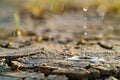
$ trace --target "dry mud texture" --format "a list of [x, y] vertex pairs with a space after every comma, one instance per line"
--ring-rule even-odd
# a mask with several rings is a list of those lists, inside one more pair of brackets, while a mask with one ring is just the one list
[[[83, 11], [78, 11], [76, 12], [66, 12], [60, 15], [50, 14], [49, 15], [45, 14], [43, 18], [44, 19], [38, 19], [34, 18], [27, 14], [27, 16], [22, 14], [20, 15], [22, 15], [21, 19], [22, 19], [23, 36], [22, 38], [15, 37], [10, 34], [12, 34], [12, 30], [7, 33], [4, 30], [4, 34], [1, 34], [0, 47], [0, 80], [120, 80], [120, 35], [119, 37], [120, 28], [119, 30], [120, 25], [119, 21], [120, 19], [115, 16], [111, 15], [109, 15], [102, 21], [97, 15], [90, 12], [86, 16]], [[88, 25], [86, 29], [83, 28], [84, 25]], [[84, 36], [84, 32], [86, 32], [89, 34]], [[88, 20], [83, 19], [87, 16]]]

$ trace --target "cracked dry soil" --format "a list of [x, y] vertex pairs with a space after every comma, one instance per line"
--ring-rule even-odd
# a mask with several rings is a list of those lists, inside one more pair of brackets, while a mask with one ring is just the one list
[[50, 14], [46, 15], [45, 14], [43, 19], [35, 19], [30, 17], [32, 16], [24, 14], [26, 15], [20, 14], [23, 16], [21, 17], [22, 23], [23, 35], [22, 39], [18, 39], [18, 37], [12, 35], [13, 30], [6, 32], [4, 32], [8, 30], [4, 29], [6, 30], [1, 34], [0, 35], [2, 36], [0, 42], [0, 80], [120, 80], [120, 38], [117, 27], [118, 28], [120, 24], [119, 22], [119, 18], [115, 17], [116, 16], [109, 15], [103, 21], [94, 14], [93, 13], [89, 14], [88, 13], [89, 20], [86, 22], [88, 26], [87, 27], [86, 32], [87, 30], [88, 35], [84, 36], [84, 30], [82, 26], [83, 26], [84, 20], [81, 19], [82, 15], [84, 18], [84, 13], [80, 12], [82, 11], [78, 11], [73, 13], [67, 12], [66, 12], [60, 15]]

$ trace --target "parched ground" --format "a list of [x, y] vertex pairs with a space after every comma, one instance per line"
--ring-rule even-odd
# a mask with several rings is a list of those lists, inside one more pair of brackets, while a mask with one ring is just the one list
[[[31, 15], [25, 13], [21, 13], [21, 22], [22, 32], [23, 36], [19, 38], [17, 36], [13, 36], [13, 29], [8, 30], [8, 29], [1, 30], [0, 34], [1, 38], [0, 43], [0, 80], [119, 80], [120, 78], [120, 38], [119, 34], [120, 29], [120, 25], [118, 16], [108, 14], [103, 21], [98, 15], [97, 15], [91, 11], [85, 15], [83, 11], [69, 11], [67, 12], [63, 12], [65, 13], [59, 15], [53, 14], [45, 14], [43, 18], [42, 19], [38, 19], [31, 17]], [[88, 26], [86, 27], [88, 28], [83, 28], [84, 25]], [[84, 35], [85, 32], [87, 32], [87, 35]], [[86, 16], [87, 20], [84, 19]]]

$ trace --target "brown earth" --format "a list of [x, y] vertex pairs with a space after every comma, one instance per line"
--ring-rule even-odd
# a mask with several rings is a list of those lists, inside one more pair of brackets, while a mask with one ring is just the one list
[[[83, 11], [68, 11], [61, 14], [57, 14], [59, 15], [48, 13], [50, 14], [44, 14], [43, 18], [41, 19], [35, 18], [28, 13], [20, 12], [21, 18], [21, 25], [22, 37], [13, 36], [14, 30], [14, 29], [9, 30], [5, 29], [4, 30], [2, 29], [0, 33], [1, 38], [0, 41], [0, 80], [17, 80], [15, 79], [24, 80], [119, 80], [120, 78], [120, 38], [119, 34], [120, 28], [119, 30], [120, 25], [118, 16], [109, 14], [107, 16], [106, 15], [104, 20], [100, 20], [102, 19], [96, 14], [91, 11], [85, 14]], [[87, 27], [85, 30], [83, 27], [85, 24]], [[83, 19], [87, 16], [87, 20]], [[85, 32], [87, 32], [87, 35], [84, 35]]]

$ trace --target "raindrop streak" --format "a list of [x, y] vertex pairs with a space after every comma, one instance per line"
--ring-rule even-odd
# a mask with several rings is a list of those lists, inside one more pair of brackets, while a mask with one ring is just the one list
[[[87, 20], [87, 15], [86, 15], [88, 11], [88, 7], [83, 7], [83, 11], [85, 12], [85, 16], [84, 19], [86, 23]], [[86, 32], [87, 26], [85, 24], [83, 27], [84, 31], [83, 35], [84, 33], [84, 37], [89, 34]]]

